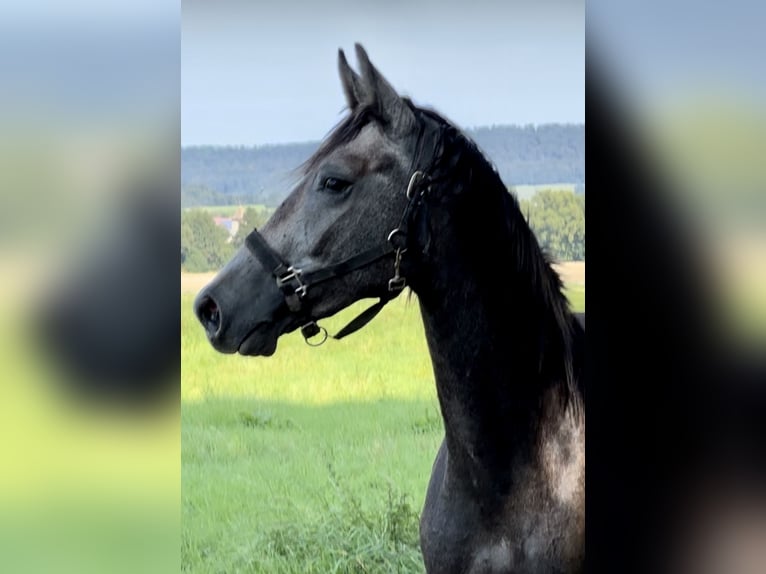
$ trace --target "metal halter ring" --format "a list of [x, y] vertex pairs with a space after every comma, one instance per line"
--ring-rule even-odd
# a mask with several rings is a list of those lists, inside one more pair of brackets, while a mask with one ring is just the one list
[[[301, 332], [306, 343], [310, 346], [317, 347], [323, 344], [328, 339], [328, 333], [326, 329], [320, 326], [315, 322], [311, 321], [301, 327]], [[309, 339], [321, 334], [322, 338], [317, 342], [313, 342]]]
[[407, 188], [406, 197], [412, 200], [417, 184], [425, 178], [425, 174], [420, 171], [415, 171], [412, 175]]
[[[386, 240], [395, 248], [399, 250], [403, 250], [405, 246], [406, 242], [406, 236], [403, 230], [397, 227], [390, 232]], [[400, 237], [401, 245], [396, 245], [394, 241], [396, 237]]]

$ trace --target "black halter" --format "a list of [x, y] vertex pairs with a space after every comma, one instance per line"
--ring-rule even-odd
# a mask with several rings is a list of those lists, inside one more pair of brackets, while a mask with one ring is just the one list
[[[393, 276], [389, 279], [387, 294], [380, 296], [379, 301], [364, 311], [332, 337], [340, 339], [360, 329], [375, 317], [386, 304], [400, 293], [406, 285], [406, 280], [400, 273], [401, 257], [407, 250], [410, 243], [409, 228], [430, 189], [431, 178], [428, 173], [433, 166], [424, 171], [414, 169], [420, 162], [423, 151], [424, 134], [426, 130], [426, 118], [420, 116], [420, 128], [415, 155], [412, 164], [413, 171], [406, 193], [408, 201], [399, 223], [389, 234], [384, 244], [357, 254], [335, 264], [308, 271], [297, 268], [284, 260], [280, 254], [270, 246], [264, 237], [255, 229], [247, 236], [245, 243], [249, 250], [274, 277], [290, 312], [299, 316], [304, 323], [300, 330], [307, 343], [313, 346], [321, 345], [328, 337], [327, 331], [318, 325], [304, 304], [304, 299], [309, 290], [320, 284], [369, 266], [380, 260], [394, 256]], [[433, 138], [440, 138], [440, 130], [430, 130]], [[312, 343], [310, 339], [323, 332], [321, 340]], [[432, 141], [432, 154], [439, 142]]]

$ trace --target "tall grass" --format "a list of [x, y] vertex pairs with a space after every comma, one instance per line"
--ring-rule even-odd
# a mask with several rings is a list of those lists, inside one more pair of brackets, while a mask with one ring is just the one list
[[[418, 539], [418, 519], [434, 458], [444, 432], [417, 304], [402, 297], [388, 305], [365, 329], [342, 341], [330, 340], [319, 349], [306, 346], [298, 332], [283, 337], [273, 358], [249, 358], [217, 354], [208, 344], [191, 311], [192, 296], [182, 296], [182, 571], [204, 573], [265, 572], [423, 572]], [[361, 303], [322, 323], [331, 332], [338, 329], [366, 304]], [[584, 288], [568, 292], [575, 308], [583, 308]]]

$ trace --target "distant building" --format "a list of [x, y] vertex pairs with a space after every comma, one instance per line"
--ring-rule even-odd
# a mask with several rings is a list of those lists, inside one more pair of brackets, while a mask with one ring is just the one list
[[240, 224], [243, 220], [245, 210], [241, 205], [233, 217], [215, 216], [213, 218], [215, 225], [225, 228], [230, 235], [226, 242], [231, 242], [238, 231]]

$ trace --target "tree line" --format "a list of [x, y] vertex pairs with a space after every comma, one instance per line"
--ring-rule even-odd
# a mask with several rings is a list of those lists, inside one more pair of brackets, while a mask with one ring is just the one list
[[578, 194], [563, 190], [546, 189], [536, 192], [531, 198], [519, 200], [519, 205], [528, 223], [535, 234], [539, 243], [544, 250], [557, 261], [579, 261], [585, 259], [585, 193]]
[[[195, 146], [181, 148], [181, 163], [182, 207], [214, 205], [261, 204], [275, 208], [287, 195], [297, 179], [299, 166], [313, 154], [320, 142], [257, 146]], [[506, 186], [563, 183], [583, 185], [585, 181], [585, 141], [583, 124], [547, 124], [536, 126], [493, 126], [464, 130], [493, 162]]]
[[[569, 190], [543, 189], [535, 193], [530, 199], [519, 199], [519, 206], [543, 249], [557, 261], [585, 260], [585, 193], [575, 193]], [[250, 206], [245, 210], [236, 233], [232, 235], [226, 229], [215, 224], [213, 210], [198, 208], [188, 208], [183, 210], [181, 218], [181, 246], [182, 270], [189, 272], [204, 272], [220, 269], [244, 243], [245, 238], [254, 227], [260, 228], [273, 212], [275, 208]]]
[[198, 208], [190, 208], [182, 210], [181, 219], [181, 270], [189, 272], [204, 272], [218, 270], [225, 264], [244, 243], [246, 237], [253, 228], [260, 227], [267, 221], [274, 209], [261, 206], [257, 207], [250, 206], [246, 208], [235, 234], [231, 235], [227, 229], [216, 224], [214, 218], [214, 210]]

